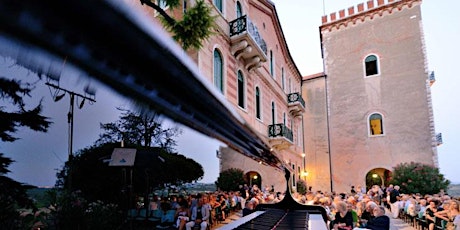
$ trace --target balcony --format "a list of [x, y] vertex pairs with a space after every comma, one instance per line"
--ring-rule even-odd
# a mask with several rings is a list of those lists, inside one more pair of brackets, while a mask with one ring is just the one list
[[257, 27], [248, 19], [247, 14], [230, 22], [231, 53], [238, 59], [242, 59], [245, 63], [245, 67], [248, 71], [252, 69], [260, 67], [262, 62], [267, 62], [267, 46], [264, 40], [259, 33]]
[[437, 133], [436, 136], [436, 141], [438, 147], [440, 145], [443, 144], [442, 133]]
[[300, 93], [296, 92], [295, 93], [291, 93], [287, 95], [287, 97], [289, 113], [294, 117], [302, 115], [302, 114], [305, 110], [305, 102], [302, 97]]
[[273, 124], [268, 126], [268, 130], [269, 142], [272, 147], [278, 150], [281, 150], [286, 149], [293, 145], [293, 135], [292, 131], [283, 124]]
[[429, 78], [430, 86], [432, 86], [435, 82], [436, 80], [434, 71], [431, 71], [430, 75], [429, 73]]

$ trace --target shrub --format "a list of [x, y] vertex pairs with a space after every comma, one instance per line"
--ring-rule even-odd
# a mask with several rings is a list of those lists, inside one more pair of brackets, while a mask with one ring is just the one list
[[442, 189], [447, 190], [448, 186], [450, 185], [450, 181], [444, 178], [444, 175], [440, 173], [438, 168], [425, 164], [413, 162], [408, 163], [403, 163], [399, 164], [394, 168], [392, 176], [390, 183], [400, 186], [401, 192], [406, 193], [419, 193], [423, 195], [426, 194], [434, 194], [438, 193]]

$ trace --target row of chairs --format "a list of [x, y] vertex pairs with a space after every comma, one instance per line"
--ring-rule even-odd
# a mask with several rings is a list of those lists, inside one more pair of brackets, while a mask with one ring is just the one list
[[159, 209], [155, 210], [148, 210], [144, 208], [140, 209], [131, 209], [128, 211], [127, 220], [133, 222], [133, 221], [142, 223], [155, 224], [153, 225], [161, 224], [167, 226], [167, 225], [171, 225], [171, 227], [174, 223], [174, 219], [176, 211], [175, 210], [171, 210], [163, 211]]
[[[418, 215], [414, 216], [410, 215], [406, 212], [403, 211], [405, 210], [400, 210], [399, 217], [401, 219], [416, 229], [421, 230], [428, 230], [428, 222], [425, 216], [420, 216]], [[445, 230], [446, 228], [447, 221], [435, 217], [435, 230]]]

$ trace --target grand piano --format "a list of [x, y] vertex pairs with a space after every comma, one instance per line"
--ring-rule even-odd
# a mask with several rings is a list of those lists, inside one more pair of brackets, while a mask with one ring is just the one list
[[44, 1], [30, 0], [0, 0], [0, 55], [10, 57], [16, 60], [18, 64], [41, 76], [49, 76], [55, 74], [52, 70], [64, 62], [81, 72], [78, 76], [88, 76], [108, 86], [117, 92], [135, 101], [145, 109], [151, 109], [211, 137], [218, 139], [239, 152], [257, 161], [285, 172], [286, 182], [286, 195], [280, 203], [258, 205], [256, 212], [227, 225], [220, 229], [311, 229], [320, 230], [327, 229], [326, 224], [327, 218], [325, 209], [320, 206], [311, 206], [299, 204], [292, 198], [288, 184], [290, 173], [288, 169], [258, 134], [236, 113], [223, 96], [203, 77], [194, 63], [163, 29], [157, 26], [122, 0], [48, 0]]

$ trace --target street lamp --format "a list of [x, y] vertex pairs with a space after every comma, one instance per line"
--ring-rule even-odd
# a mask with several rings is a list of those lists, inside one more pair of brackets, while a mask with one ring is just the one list
[[306, 163], [305, 159], [306, 155], [307, 154], [303, 153], [301, 155], [303, 159], [303, 172], [302, 172], [305, 182], [306, 180], [306, 174], [308, 174], [306, 171]]

